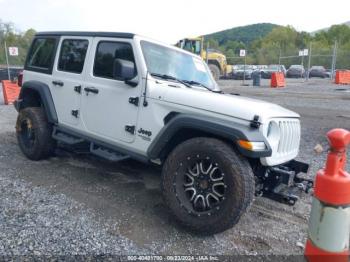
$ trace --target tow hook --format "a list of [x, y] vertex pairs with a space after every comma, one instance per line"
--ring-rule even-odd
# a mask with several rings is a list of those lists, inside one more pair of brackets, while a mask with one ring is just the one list
[[[308, 165], [293, 160], [289, 163], [284, 165], [272, 167], [266, 169], [265, 174], [259, 177], [259, 183], [258, 189], [256, 192], [256, 196], [260, 195], [274, 200], [283, 203], [290, 205], [294, 205], [300, 197], [302, 193], [308, 194], [312, 191], [313, 185], [313, 180], [299, 176], [299, 173], [302, 172], [306, 173], [308, 169]], [[303, 168], [294, 168], [300, 163]]]

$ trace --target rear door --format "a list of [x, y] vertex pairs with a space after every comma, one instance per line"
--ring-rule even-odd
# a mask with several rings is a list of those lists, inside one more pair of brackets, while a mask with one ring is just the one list
[[52, 74], [51, 88], [51, 93], [55, 102], [56, 111], [58, 115], [59, 123], [67, 126], [74, 127], [79, 124], [81, 112], [80, 111], [80, 104], [85, 71], [87, 66], [85, 66], [86, 62], [86, 58], [92, 41], [92, 37], [61, 36], [58, 51], [56, 57]]

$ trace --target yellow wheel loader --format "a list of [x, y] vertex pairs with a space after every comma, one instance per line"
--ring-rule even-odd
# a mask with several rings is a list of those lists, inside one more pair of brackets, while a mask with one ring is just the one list
[[221, 52], [217, 50], [211, 49], [206, 50], [204, 46], [204, 37], [197, 37], [195, 38], [186, 38], [179, 41], [176, 45], [178, 47], [198, 55], [207, 62], [210, 69], [215, 80], [217, 80], [221, 77], [227, 77], [232, 71], [232, 66], [227, 64], [226, 56]]

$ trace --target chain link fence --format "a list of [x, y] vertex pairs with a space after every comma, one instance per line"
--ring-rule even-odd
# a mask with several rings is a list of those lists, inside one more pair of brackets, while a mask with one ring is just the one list
[[[310, 46], [302, 49], [289, 49], [282, 52], [279, 48], [272, 49], [247, 50], [247, 57], [231, 56], [227, 56], [227, 63], [234, 66], [243, 64], [250, 65], [256, 65], [258, 69], [267, 67], [269, 65], [283, 65], [288, 70], [292, 66], [297, 67], [302, 65], [304, 72], [299, 76], [295, 76], [295, 78], [300, 78], [301, 82], [310, 77], [317, 77], [317, 75], [309, 74], [310, 69], [318, 69], [323, 68], [325, 69], [324, 78], [333, 79], [336, 70], [350, 70], [350, 49], [347, 49], [340, 47], [335, 43], [327, 48], [317, 46], [317, 42], [316, 44], [311, 43]], [[304, 51], [307, 48], [307, 53], [300, 56], [300, 51]], [[289, 77], [290, 76], [287, 72], [285, 76]], [[318, 76], [322, 78], [322, 75]]]

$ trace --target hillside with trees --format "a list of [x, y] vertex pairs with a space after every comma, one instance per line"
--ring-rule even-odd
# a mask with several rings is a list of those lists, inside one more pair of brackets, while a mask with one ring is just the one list
[[261, 23], [259, 24], [255, 24], [244, 26], [237, 27], [221, 31], [212, 34], [204, 35], [205, 39], [211, 39], [215, 41], [220, 45], [225, 45], [227, 42], [232, 41], [240, 43], [249, 44], [256, 40], [266, 36], [269, 33], [275, 28], [280, 26], [274, 24], [268, 23]]
[[[310, 43], [312, 50], [312, 65], [323, 65], [329, 69], [331, 65], [331, 56], [333, 52], [334, 41], [337, 41], [337, 63], [336, 67], [340, 69], [346, 68], [350, 68], [350, 27], [345, 24], [331, 26], [328, 30], [320, 31], [314, 34], [306, 32], [299, 32], [290, 26], [279, 26], [271, 24], [256, 24], [250, 26], [235, 28], [206, 36], [208, 42], [210, 47], [222, 51], [228, 58], [228, 64], [235, 64], [243, 63], [243, 59], [238, 57], [240, 49], [247, 49], [247, 63], [252, 64], [278, 64], [280, 56], [297, 56], [300, 49], [310, 49]], [[289, 65], [292, 64], [300, 64], [300, 57], [281, 59], [281, 64]], [[243, 32], [246, 32], [252, 35], [249, 39]], [[239, 32], [235, 37], [234, 32]], [[271, 31], [267, 31], [268, 27], [270, 27]], [[263, 28], [261, 31], [259, 27]]]

